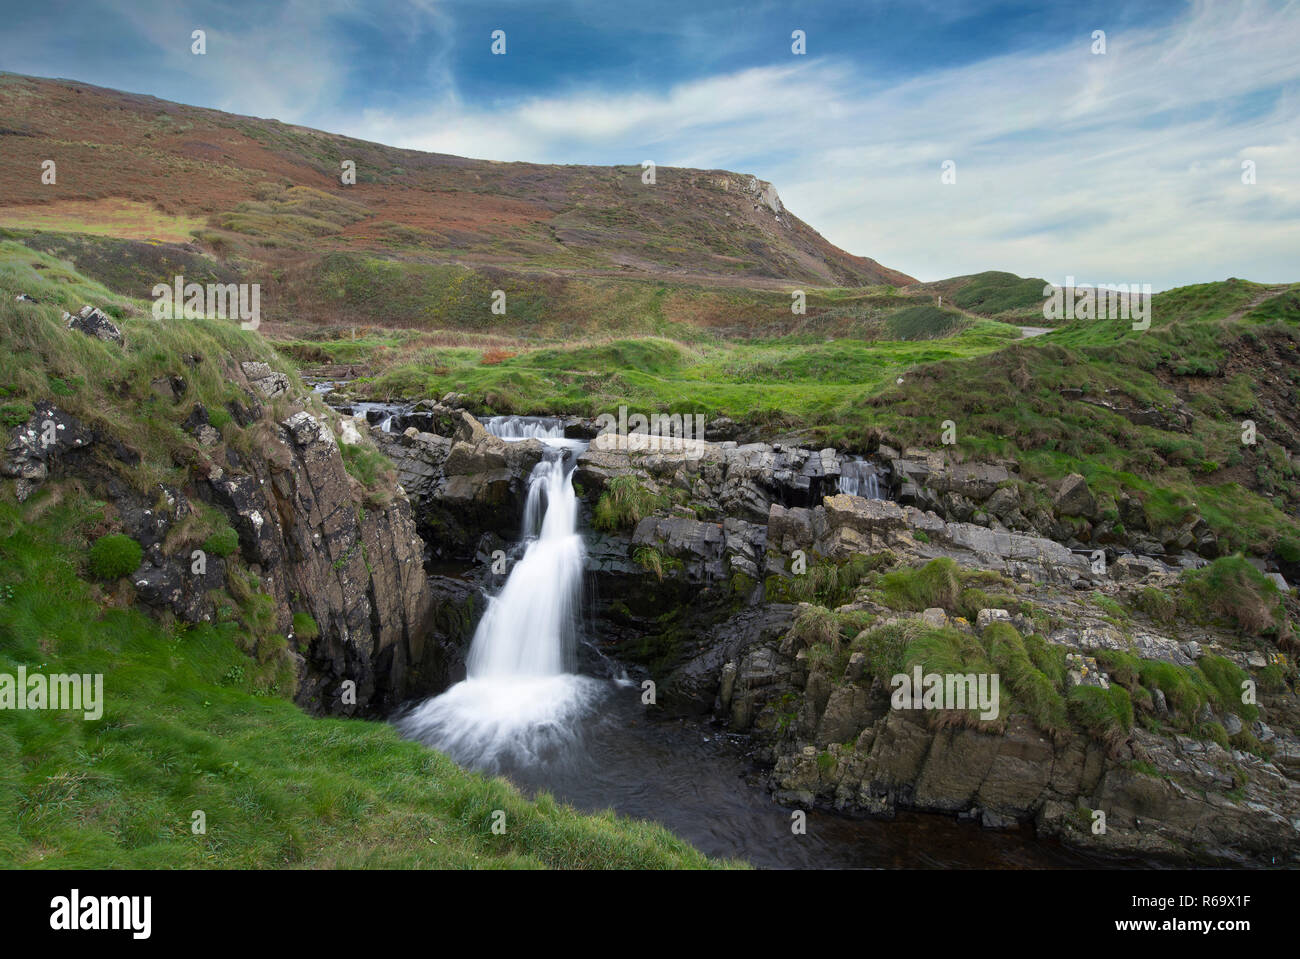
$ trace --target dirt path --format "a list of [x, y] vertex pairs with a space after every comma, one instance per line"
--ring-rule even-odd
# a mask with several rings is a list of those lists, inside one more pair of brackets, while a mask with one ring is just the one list
[[1248, 302], [1240, 308], [1219, 322], [1226, 324], [1234, 322], [1243, 318], [1245, 314], [1259, 305], [1266, 300], [1289, 289], [1289, 284], [1270, 286], [1262, 290]]

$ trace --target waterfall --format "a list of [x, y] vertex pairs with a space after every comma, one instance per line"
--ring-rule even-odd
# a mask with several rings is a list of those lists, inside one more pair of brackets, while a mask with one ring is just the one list
[[497, 596], [489, 597], [486, 610], [475, 631], [466, 661], [467, 678], [395, 721], [400, 731], [448, 753], [459, 762], [492, 771], [511, 764], [531, 765], [558, 760], [574, 743], [575, 722], [605, 689], [605, 684], [572, 673], [585, 555], [582, 538], [577, 529], [578, 504], [571, 480], [572, 467], [586, 443], [564, 439], [562, 423], [496, 416], [484, 423], [487, 430], [511, 442], [531, 438], [542, 440], [546, 453], [530, 474], [523, 519], [523, 551]]
[[584, 552], [581, 536], [576, 532], [577, 505], [563, 451], [547, 449], [548, 458], [538, 463], [531, 474], [524, 518], [524, 534], [528, 538], [525, 553], [515, 565], [499, 595], [489, 600], [488, 608], [476, 630], [466, 663], [468, 678], [524, 676], [551, 676], [564, 672], [571, 664], [574, 642], [574, 627], [582, 583]]
[[845, 460], [841, 466], [841, 471], [838, 483], [838, 489], [841, 493], [873, 499], [881, 499], [878, 474], [875, 466], [869, 462], [861, 459]]
[[562, 421], [557, 419], [509, 416], [495, 416], [484, 421], [485, 430], [506, 440], [533, 438], [541, 440], [562, 440], [565, 435]]

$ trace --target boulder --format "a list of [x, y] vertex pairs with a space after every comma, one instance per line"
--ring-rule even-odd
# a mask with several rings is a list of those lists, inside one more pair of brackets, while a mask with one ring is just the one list
[[286, 374], [274, 371], [267, 363], [259, 361], [246, 361], [241, 363], [241, 369], [251, 386], [267, 398], [271, 398], [287, 394], [290, 389], [290, 382]]
[[124, 339], [118, 327], [100, 310], [87, 304], [76, 314], [63, 313], [63, 319], [67, 328], [96, 338], [102, 341], [114, 343], [119, 346], [123, 345]]
[[1086, 479], [1081, 475], [1076, 473], [1069, 475], [1063, 480], [1053, 501], [1057, 514], [1064, 516], [1075, 516], [1094, 520], [1097, 515], [1097, 503], [1089, 488]]

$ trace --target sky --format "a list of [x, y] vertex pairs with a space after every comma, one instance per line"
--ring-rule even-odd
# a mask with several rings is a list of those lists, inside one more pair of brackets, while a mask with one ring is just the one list
[[[927, 281], [996, 268], [1060, 283], [1150, 283], [1154, 290], [1235, 276], [1263, 282], [1300, 281], [1300, 0], [1082, 0], [1034, 3], [991, 0], [860, 0], [818, 3], [585, 0], [541, 3], [500, 0], [116, 0], [0, 0], [0, 70], [76, 80], [191, 104], [296, 123], [393, 145], [495, 160], [700, 167], [750, 173], [773, 183], [786, 207], [837, 245]], [[191, 53], [194, 29], [206, 30], [207, 53]], [[496, 30], [505, 32], [505, 54], [491, 52]], [[793, 51], [795, 30], [803, 31], [806, 53]]]

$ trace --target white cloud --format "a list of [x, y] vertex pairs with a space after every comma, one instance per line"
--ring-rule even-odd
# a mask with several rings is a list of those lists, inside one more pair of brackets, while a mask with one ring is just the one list
[[[1059, 281], [1067, 274], [1104, 282], [1152, 282], [1157, 288], [1236, 275], [1265, 280], [1294, 279], [1300, 243], [1294, 220], [1279, 214], [1300, 209], [1300, 66], [1296, 4], [1196, 4], [1170, 29], [1109, 34], [1107, 55], [1091, 55], [1089, 30], [1081, 30], [1077, 43], [1036, 53], [1007, 55], [886, 85], [859, 64], [816, 58], [683, 83], [665, 91], [608, 95], [598, 91], [534, 97], [474, 111], [448, 99], [432, 109], [330, 117], [334, 129], [396, 145], [501, 160], [678, 165], [736, 168], [774, 181], [790, 209], [840, 246], [927, 279], [998, 267]], [[1240, 183], [1240, 160], [1257, 159], [1258, 184]], [[940, 184], [940, 163], [957, 161], [957, 185]]]

